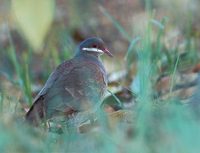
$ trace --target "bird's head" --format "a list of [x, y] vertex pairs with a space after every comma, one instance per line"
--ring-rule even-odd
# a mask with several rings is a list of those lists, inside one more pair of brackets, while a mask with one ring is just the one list
[[95, 37], [91, 37], [93, 38], [89, 38], [80, 43], [78, 50], [78, 51], [77, 55], [78, 54], [93, 55], [98, 57], [100, 55], [104, 54], [104, 53], [111, 57], [113, 56], [106, 47], [106, 46], [102, 39]]

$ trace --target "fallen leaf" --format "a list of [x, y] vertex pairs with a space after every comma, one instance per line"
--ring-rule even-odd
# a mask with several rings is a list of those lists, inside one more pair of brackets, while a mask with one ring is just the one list
[[54, 1], [52, 0], [47, 0], [43, 1], [37, 0], [12, 0], [12, 5], [11, 10], [18, 26], [18, 28], [22, 33], [28, 41], [31, 46], [37, 51], [41, 48], [45, 37], [49, 29], [53, 19], [54, 13]]

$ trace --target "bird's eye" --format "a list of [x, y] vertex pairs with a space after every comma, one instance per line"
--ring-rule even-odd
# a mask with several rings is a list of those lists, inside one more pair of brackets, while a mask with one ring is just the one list
[[94, 45], [91, 47], [96, 48], [97, 48], [97, 45]]

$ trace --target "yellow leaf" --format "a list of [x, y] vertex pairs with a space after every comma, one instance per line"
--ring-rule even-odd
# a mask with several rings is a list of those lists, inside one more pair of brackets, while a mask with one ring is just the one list
[[12, 11], [17, 23], [18, 27], [21, 31], [32, 47], [36, 50], [38, 50], [41, 46], [42, 48], [43, 41], [49, 29], [53, 19], [54, 15], [54, 0], [12, 0]]

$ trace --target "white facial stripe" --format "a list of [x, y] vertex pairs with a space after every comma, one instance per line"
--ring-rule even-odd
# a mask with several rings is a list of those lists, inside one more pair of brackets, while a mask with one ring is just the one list
[[92, 52], [97, 52], [102, 54], [105, 53], [101, 50], [97, 48], [82, 48], [82, 50], [84, 50]]

